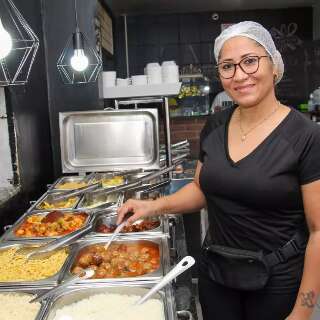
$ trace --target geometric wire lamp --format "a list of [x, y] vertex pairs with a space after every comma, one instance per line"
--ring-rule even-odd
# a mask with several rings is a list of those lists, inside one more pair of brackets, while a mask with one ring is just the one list
[[96, 81], [101, 70], [102, 65], [102, 61], [95, 48], [90, 46], [87, 37], [80, 31], [79, 27], [77, 11], [77, 5], [76, 0], [74, 0], [75, 19], [76, 29], [74, 33], [70, 36], [64, 49], [58, 60], [57, 65], [61, 78], [65, 84], [76, 84], [94, 82]]
[[39, 40], [38, 38], [11, 0], [0, 0], [0, 86], [21, 85], [27, 83], [34, 60], [39, 47]]

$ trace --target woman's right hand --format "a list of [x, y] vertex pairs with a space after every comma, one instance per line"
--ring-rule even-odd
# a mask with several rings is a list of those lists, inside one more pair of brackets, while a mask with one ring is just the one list
[[157, 215], [159, 214], [159, 213], [156, 206], [157, 200], [138, 200], [130, 199], [124, 203], [117, 211], [118, 216], [117, 221], [117, 225], [119, 225], [123, 220], [127, 213], [132, 213], [133, 215], [127, 220], [128, 224], [132, 224], [135, 221], [141, 218]]

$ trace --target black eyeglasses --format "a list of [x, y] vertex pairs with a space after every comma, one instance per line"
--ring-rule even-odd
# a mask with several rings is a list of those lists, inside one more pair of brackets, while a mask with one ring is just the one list
[[244, 58], [238, 63], [227, 62], [223, 62], [219, 63], [216, 67], [220, 76], [225, 79], [229, 79], [234, 77], [236, 71], [236, 67], [239, 66], [244, 73], [249, 74], [253, 74], [258, 71], [260, 59], [264, 57], [270, 58], [270, 57], [266, 55], [264, 56], [248, 56]]

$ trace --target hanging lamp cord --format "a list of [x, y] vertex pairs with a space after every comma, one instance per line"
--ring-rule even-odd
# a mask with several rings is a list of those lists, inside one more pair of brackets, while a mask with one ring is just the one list
[[74, 0], [74, 5], [75, 15], [76, 29], [78, 32], [79, 28], [78, 18], [77, 7], [77, 0]]

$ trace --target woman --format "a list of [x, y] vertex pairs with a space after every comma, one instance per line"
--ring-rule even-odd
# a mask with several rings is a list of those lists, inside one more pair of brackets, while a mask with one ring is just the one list
[[[320, 288], [320, 128], [299, 113], [278, 102], [275, 93], [275, 84], [280, 81], [283, 73], [282, 59], [268, 31], [255, 22], [243, 22], [225, 29], [215, 41], [215, 56], [220, 79], [225, 90], [239, 106], [213, 115], [208, 120], [201, 134], [200, 154], [194, 181], [172, 195], [153, 201], [128, 200], [118, 211], [120, 222], [128, 211], [135, 213], [128, 222], [151, 215], [193, 212], [207, 206], [210, 224], [200, 263], [199, 290], [204, 319], [209, 320], [308, 320], [316, 304]], [[304, 221], [308, 225], [308, 232], [304, 232]]]

